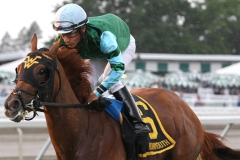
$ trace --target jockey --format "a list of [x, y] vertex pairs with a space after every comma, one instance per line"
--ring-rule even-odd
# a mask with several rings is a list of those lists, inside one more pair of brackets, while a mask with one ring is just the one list
[[[59, 35], [56, 41], [60, 40], [60, 46], [64, 46], [77, 49], [80, 56], [88, 61], [93, 70], [93, 72], [88, 78], [92, 86], [93, 91], [88, 98], [88, 103], [98, 99], [106, 90], [113, 94], [116, 99], [124, 102], [125, 108], [130, 116], [129, 119], [133, 125], [136, 134], [140, 136], [145, 135], [150, 132], [149, 128], [142, 120], [134, 100], [126, 87], [121, 83], [120, 79], [126, 68], [132, 60], [134, 56], [136, 47], [135, 40], [131, 34], [128, 25], [121, 19], [115, 15], [111, 14], [107, 14], [95, 17], [87, 17], [87, 15], [83, 8], [76, 4], [67, 4], [59, 8], [57, 12], [56, 12], [53, 24], [53, 28]], [[101, 84], [97, 86], [100, 75], [103, 80]]]

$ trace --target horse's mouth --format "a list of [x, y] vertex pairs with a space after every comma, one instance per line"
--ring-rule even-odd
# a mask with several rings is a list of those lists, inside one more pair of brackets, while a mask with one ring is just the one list
[[10, 111], [12, 110], [6, 110], [5, 108], [5, 116], [9, 118], [10, 120], [15, 122], [19, 122], [24, 119], [24, 114], [22, 113], [25, 113], [20, 110], [16, 112]]
[[8, 105], [5, 105], [5, 109], [4, 110], [5, 116], [9, 118], [10, 120], [15, 122], [19, 122], [24, 119], [25, 119], [25, 116], [26, 114], [23, 108], [19, 102], [20, 101], [15, 101], [17, 100], [13, 101]]

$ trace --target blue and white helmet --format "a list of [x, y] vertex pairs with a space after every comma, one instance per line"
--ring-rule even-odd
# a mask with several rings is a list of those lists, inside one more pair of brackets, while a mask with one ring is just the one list
[[73, 30], [82, 26], [87, 23], [88, 23], [88, 20], [87, 15], [83, 8], [76, 4], [67, 4], [58, 9], [58, 10], [55, 15], [55, 17], [53, 23], [53, 29], [58, 32], [57, 33], [61, 34], [68, 33], [72, 32]]

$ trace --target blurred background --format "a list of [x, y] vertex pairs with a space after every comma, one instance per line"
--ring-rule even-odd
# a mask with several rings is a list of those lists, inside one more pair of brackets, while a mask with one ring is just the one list
[[[49, 48], [53, 43], [56, 36], [57, 36], [52, 28], [52, 22], [55, 11], [64, 4], [71, 3], [76, 3], [82, 6], [90, 17], [110, 13], [116, 14], [120, 17], [129, 25], [132, 35], [135, 37], [137, 45], [136, 55], [123, 76], [121, 81], [130, 89], [147, 87], [162, 88], [173, 91], [181, 97], [194, 111], [200, 118], [205, 117], [212, 117], [212, 121], [201, 121], [206, 129], [225, 136], [233, 147], [240, 149], [240, 126], [240, 27], [240, 1], [236, 0], [180, 0], [176, 1], [168, 0], [81, 0], [54, 0], [50, 1], [44, 0], [40, 1], [22, 0], [20, 4], [16, 1], [5, 1], [1, 3], [0, 10], [0, 16], [2, 20], [0, 34], [0, 120], [5, 119], [3, 112], [3, 105], [4, 101], [13, 88], [13, 80], [15, 77], [15, 68], [29, 52], [31, 39], [33, 34], [37, 33], [39, 40], [39, 47], [45, 47]], [[5, 130], [1, 129], [0, 134], [0, 150], [5, 149], [6, 152], [1, 152], [0, 157], [16, 159], [16, 157], [33, 158], [38, 153], [47, 138], [47, 131], [45, 129], [24, 129], [26, 142], [32, 139], [26, 136], [34, 136], [36, 133], [41, 138], [39, 142], [40, 149], [36, 149], [33, 155], [28, 152], [23, 144], [23, 155], [19, 156], [19, 148], [15, 145], [16, 154], [8, 154], [8, 150], [10, 150], [14, 144], [18, 143], [19, 132], [14, 127]], [[50, 150], [46, 152], [51, 156], [44, 159], [52, 158], [54, 154], [50, 145]], [[216, 124], [215, 121], [222, 120], [227, 117], [228, 119], [221, 124]], [[8, 140], [15, 139], [14, 143], [10, 144]], [[231, 121], [233, 116], [238, 121]], [[14, 12], [8, 10], [11, 7]], [[10, 133], [11, 138], [7, 137]]]
[[[240, 65], [240, 49], [239, 45], [240, 37], [239, 27], [240, 7], [239, 1], [205, 0], [181, 0], [177, 1], [161, 0], [147, 0], [141, 1], [133, 0], [126, 2], [122, 0], [104, 0], [100, 1], [92, 0], [70, 0], [36, 1], [24, 0], [21, 4], [13, 6], [9, 1], [4, 2], [0, 10], [2, 19], [5, 20], [5, 25], [1, 27], [0, 56], [0, 92], [2, 96], [11, 89], [12, 80], [14, 76], [15, 68], [22, 60], [29, 51], [30, 43], [33, 34], [37, 33], [40, 42], [39, 47], [49, 47], [53, 44], [56, 34], [52, 28], [52, 21], [56, 10], [63, 5], [67, 3], [76, 3], [82, 6], [86, 11], [89, 17], [101, 15], [107, 13], [114, 13], [123, 19], [129, 26], [131, 30], [131, 34], [135, 37], [137, 45], [137, 53], [133, 61], [126, 70], [126, 74], [123, 76], [122, 80], [130, 89], [142, 87], [157, 87], [169, 89], [184, 97], [192, 106], [197, 96], [205, 100], [205, 105], [215, 105], [214, 102], [223, 102], [223, 106], [230, 105], [237, 106], [239, 94], [240, 84], [239, 80], [240, 72], [238, 69]], [[14, 14], [6, 11], [10, 5], [15, 11]], [[226, 104], [225, 99], [231, 99], [231, 104]], [[6, 12], [10, 17], [5, 16]]]

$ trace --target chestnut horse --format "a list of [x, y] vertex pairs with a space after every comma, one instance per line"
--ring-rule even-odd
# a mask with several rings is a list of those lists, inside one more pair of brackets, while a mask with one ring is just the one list
[[[58, 104], [84, 104], [88, 96], [91, 92], [91, 88], [86, 76], [91, 72], [91, 68], [88, 67], [74, 49], [58, 48], [57, 42], [50, 50], [44, 49], [37, 50], [37, 39], [34, 35], [31, 45], [31, 53], [29, 53], [24, 62], [17, 67], [16, 85], [14, 90], [8, 97], [5, 102], [5, 115], [13, 121], [18, 122], [24, 119], [26, 112], [31, 111], [36, 112], [35, 107], [40, 105], [37, 100], [44, 102], [49, 102], [43, 106], [49, 134], [56, 153], [57, 160], [83, 160], [87, 159], [92, 160], [126, 160], [127, 158], [121, 134], [121, 125], [105, 111], [100, 112], [86, 108], [59, 107]], [[177, 95], [169, 90], [153, 88], [132, 89], [131, 93], [139, 96], [145, 99], [154, 109], [160, 119], [168, 134], [174, 139], [176, 143], [174, 147], [162, 153], [149, 156], [138, 159], [155, 160], [195, 160], [200, 153], [203, 160], [215, 160], [240, 159], [240, 152], [233, 150], [225, 145], [219, 140], [220, 136], [215, 134], [204, 131], [202, 126], [198, 118], [188, 105]]]

